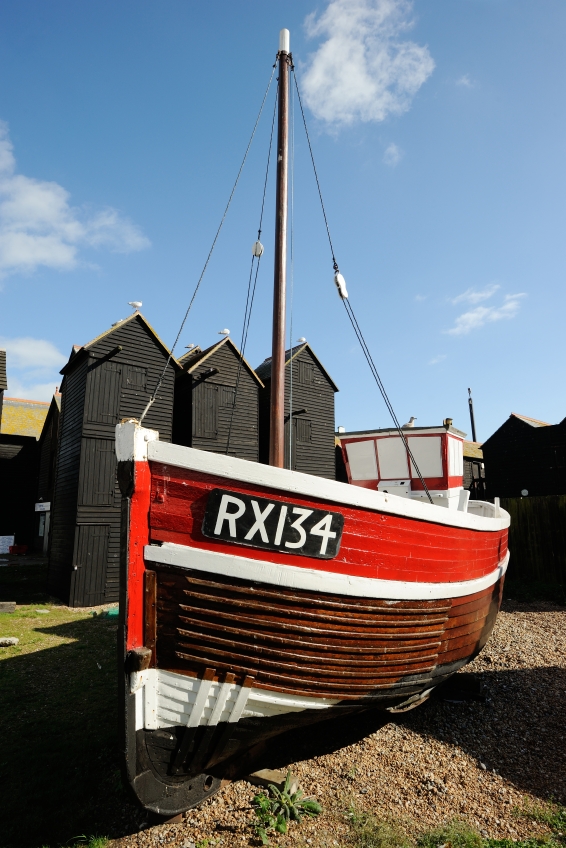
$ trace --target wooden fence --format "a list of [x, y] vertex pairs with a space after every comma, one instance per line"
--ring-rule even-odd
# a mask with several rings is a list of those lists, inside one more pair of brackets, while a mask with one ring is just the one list
[[510, 563], [508, 573], [509, 580], [530, 580], [555, 584], [566, 585], [566, 494], [549, 496], [514, 498], [501, 498], [501, 506], [511, 514], [511, 525], [509, 535]]

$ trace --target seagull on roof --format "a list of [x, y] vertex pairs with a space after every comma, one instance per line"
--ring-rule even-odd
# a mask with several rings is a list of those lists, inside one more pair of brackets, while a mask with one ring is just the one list
[[140, 301], [134, 301], [132, 302], [128, 302], [128, 306], [129, 305], [136, 310], [140, 309], [142, 307], [143, 303]]
[[410, 421], [402, 425], [402, 429], [409, 428], [413, 428], [414, 426], [414, 422], [416, 421], [416, 417], [412, 416], [411, 415]]
[[227, 336], [230, 334], [230, 330], [225, 328], [225, 329], [220, 330], [218, 334], [222, 335]]

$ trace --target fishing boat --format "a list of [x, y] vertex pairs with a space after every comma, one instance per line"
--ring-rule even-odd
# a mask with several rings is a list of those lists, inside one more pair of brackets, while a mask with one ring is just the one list
[[[128, 780], [144, 808], [172, 817], [213, 795], [235, 773], [246, 754], [268, 738], [299, 727], [375, 707], [396, 713], [420, 705], [435, 688], [478, 654], [488, 638], [498, 612], [509, 555], [506, 542], [510, 516], [496, 503], [471, 501], [462, 487], [462, 435], [448, 418], [440, 427], [381, 430], [338, 434], [349, 482], [338, 482], [284, 468], [285, 305], [289, 68], [291, 61], [288, 31], [282, 30], [278, 56], [278, 134], [274, 308], [269, 465], [160, 441], [159, 434], [131, 418], [116, 427], [116, 449], [122, 501], [120, 676], [124, 701], [124, 751]], [[335, 264], [335, 280], [341, 299], [348, 299], [345, 284]]]

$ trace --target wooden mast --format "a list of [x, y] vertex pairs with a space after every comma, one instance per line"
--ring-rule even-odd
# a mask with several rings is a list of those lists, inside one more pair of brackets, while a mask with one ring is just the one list
[[274, 280], [271, 386], [269, 465], [284, 468], [285, 358], [285, 317], [288, 187], [288, 115], [290, 52], [290, 31], [284, 28], [280, 33], [278, 58], [279, 63], [277, 161]]

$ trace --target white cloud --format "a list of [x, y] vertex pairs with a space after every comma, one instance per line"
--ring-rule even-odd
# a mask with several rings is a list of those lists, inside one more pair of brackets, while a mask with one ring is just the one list
[[425, 301], [428, 297], [428, 295], [417, 294], [414, 299], [415, 299], [416, 302], [421, 302]]
[[435, 357], [428, 362], [429, 365], [434, 365], [439, 363], [443, 361], [447, 358], [446, 355], [442, 354]]
[[515, 317], [520, 308], [520, 303], [522, 298], [526, 297], [526, 293], [517, 293], [519, 294], [506, 295], [502, 305], [498, 307], [494, 306], [488, 307], [480, 306], [457, 317], [454, 327], [443, 332], [452, 335], [464, 335], [483, 326], [488, 323], [511, 319]]
[[383, 163], [391, 167], [395, 167], [403, 157], [404, 153], [395, 143], [391, 143], [386, 149], [384, 153], [383, 159]]
[[50, 401], [57, 387], [61, 384], [62, 377], [59, 376], [59, 379], [44, 383], [27, 383], [11, 376], [8, 381], [9, 385], [8, 392], [4, 394], [8, 397], [44, 401]]
[[150, 242], [136, 225], [113, 208], [94, 211], [70, 206], [70, 194], [57, 183], [38, 180], [16, 173], [16, 164], [6, 122], [0, 121], [0, 276], [20, 272], [31, 273], [41, 266], [67, 271], [78, 265], [80, 247], [107, 248], [114, 252], [126, 253], [143, 249], [149, 246]]
[[315, 12], [308, 16], [305, 23], [308, 36], [325, 39], [309, 58], [303, 78], [303, 87], [307, 104], [317, 118], [334, 125], [348, 125], [358, 121], [368, 122], [381, 121], [391, 115], [400, 115], [408, 110], [413, 97], [433, 71], [435, 64], [427, 48], [399, 37], [413, 25], [411, 17], [413, 5], [409, 0], [331, 0], [324, 12], [317, 17]]
[[456, 85], [463, 87], [472, 88], [474, 87], [474, 83], [471, 78], [469, 74], [464, 74], [463, 76], [456, 80]]
[[8, 365], [18, 369], [24, 368], [43, 369], [60, 369], [65, 363], [67, 359], [50, 341], [29, 337], [9, 338], [0, 336], [0, 349], [6, 349]]
[[457, 304], [463, 302], [473, 304], [482, 302], [492, 297], [500, 288], [500, 284], [490, 284], [480, 291], [470, 288], [450, 301], [454, 304]]
[[52, 396], [56, 386], [60, 385], [62, 378], [58, 372], [68, 359], [50, 341], [31, 337], [18, 337], [14, 338], [0, 337], [0, 347], [6, 350], [7, 358], [8, 396], [39, 400], [49, 400]]

